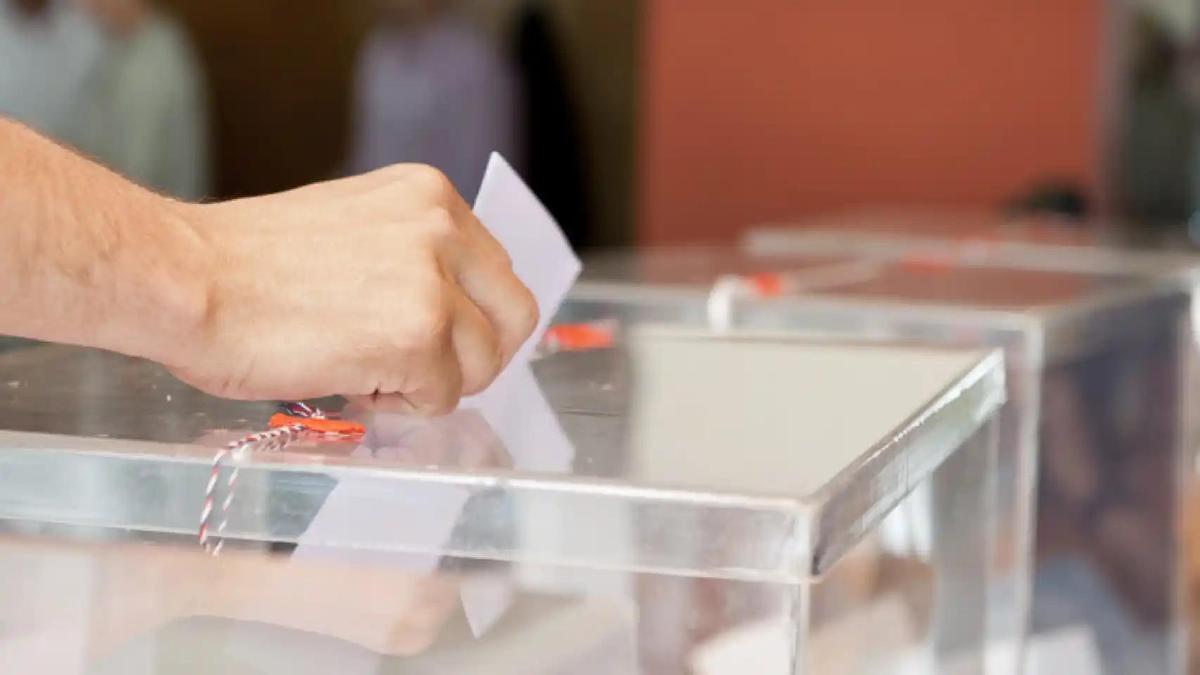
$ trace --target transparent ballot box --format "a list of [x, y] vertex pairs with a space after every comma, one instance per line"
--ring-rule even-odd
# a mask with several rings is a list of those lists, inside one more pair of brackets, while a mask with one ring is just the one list
[[[216, 450], [229, 440], [263, 428], [274, 405], [217, 400], [184, 387], [155, 365], [102, 352], [39, 345], [0, 356], [0, 672], [161, 674], [176, 673], [661, 673], [734, 674], [982, 672], [987, 661], [995, 514], [996, 414], [1005, 397], [1003, 357], [998, 351], [821, 342], [746, 333], [717, 337], [674, 329], [648, 327], [627, 331], [609, 348], [553, 353], [503, 376], [493, 389], [444, 418], [343, 414], [367, 425], [361, 442], [302, 439], [282, 450], [241, 453], [213, 469]], [[208, 481], [214, 480], [221, 517], [219, 556], [209, 555], [196, 541]], [[883, 544], [900, 532], [905, 546]]]
[[[1119, 228], [1103, 223], [1082, 223], [1043, 217], [999, 217], [993, 214], [938, 211], [888, 210], [880, 211], [854, 211], [787, 224], [762, 225], [749, 230], [742, 243], [748, 257], [786, 253], [817, 257], [843, 254], [863, 258], [936, 261], [956, 260], [982, 266], [1005, 266], [1018, 269], [1135, 275], [1179, 280], [1190, 289], [1192, 298], [1192, 350], [1177, 354], [1176, 376], [1189, 380], [1183, 391], [1194, 398], [1198, 390], [1200, 344], [1196, 340], [1200, 323], [1200, 306], [1195, 301], [1200, 284], [1200, 253], [1193, 243], [1154, 228]], [[1185, 473], [1184, 506], [1180, 514], [1184, 535], [1184, 612], [1189, 622], [1189, 672], [1200, 672], [1200, 441], [1196, 424], [1184, 421], [1185, 432], [1194, 435], [1183, 444], [1190, 455], [1191, 471]], [[1185, 398], [1179, 408], [1186, 413], [1200, 409], [1200, 400]]]
[[[813, 255], [757, 255], [747, 250], [650, 249], [635, 253], [614, 253], [591, 259], [559, 318], [573, 322], [612, 320], [625, 325], [668, 324], [704, 327], [715, 335], [730, 330], [771, 330], [785, 334], [1001, 348], [1006, 352], [1008, 401], [999, 417], [997, 570], [1006, 570], [1006, 582], [989, 591], [1013, 600], [992, 605], [1003, 610], [993, 623], [997, 643], [1078, 624], [1087, 628], [1112, 672], [1175, 672], [1181, 663], [1179, 487], [1193, 416], [1186, 414], [1194, 394], [1182, 367], [1191, 354], [1187, 288], [1176, 280], [1127, 274], [1018, 269], [959, 261], [840, 255], [830, 248]], [[737, 271], [730, 273], [721, 260], [737, 259]], [[700, 259], [713, 262], [704, 275], [696, 268]]]

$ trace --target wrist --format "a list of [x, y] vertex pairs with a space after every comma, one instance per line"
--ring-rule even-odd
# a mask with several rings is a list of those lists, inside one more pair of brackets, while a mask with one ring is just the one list
[[149, 359], [170, 366], [183, 355], [197, 349], [207, 332], [214, 264], [211, 248], [200, 224], [202, 206], [175, 201], [155, 194], [145, 193], [148, 202], [141, 218], [133, 218], [122, 224], [126, 250], [114, 272], [117, 312], [113, 344], [100, 346], [131, 355]]

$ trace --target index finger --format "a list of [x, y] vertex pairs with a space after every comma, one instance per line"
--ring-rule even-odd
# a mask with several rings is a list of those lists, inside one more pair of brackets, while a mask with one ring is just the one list
[[511, 260], [505, 250], [457, 194], [451, 207], [451, 213], [465, 236], [468, 250], [459, 252], [449, 261], [451, 272], [465, 294], [480, 310], [495, 329], [505, 365], [529, 337], [538, 323], [538, 309], [536, 301], [529, 289], [518, 279], [513, 270]]

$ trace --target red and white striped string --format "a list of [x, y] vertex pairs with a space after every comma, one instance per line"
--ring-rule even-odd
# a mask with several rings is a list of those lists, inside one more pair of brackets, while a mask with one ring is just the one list
[[[224, 542], [224, 532], [228, 524], [230, 511], [240, 470], [239, 464], [252, 452], [273, 452], [281, 450], [301, 436], [346, 440], [358, 439], [362, 434], [311, 429], [302, 422], [290, 425], [277, 427], [268, 431], [254, 433], [228, 443], [217, 451], [211, 463], [197, 535], [200, 546], [214, 556], [221, 552]], [[325, 419], [325, 414], [319, 409], [301, 402], [293, 402], [282, 405], [288, 415], [296, 418]], [[216, 497], [222, 466], [228, 459], [233, 463], [225, 483], [225, 495], [219, 506], [219, 521], [213, 534], [212, 523], [217, 506]]]

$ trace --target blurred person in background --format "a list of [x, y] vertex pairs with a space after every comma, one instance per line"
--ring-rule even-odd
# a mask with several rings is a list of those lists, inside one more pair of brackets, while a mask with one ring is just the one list
[[58, 140], [71, 145], [79, 145], [81, 131], [78, 126], [85, 108], [84, 94], [88, 80], [93, 77], [104, 55], [104, 39], [92, 20], [71, 0], [0, 0], [0, 113], [25, 123]]
[[1184, 70], [1183, 50], [1172, 39], [1164, 27], [1151, 15], [1140, 13], [1135, 24], [1131, 89], [1131, 99], [1124, 123], [1119, 191], [1121, 214], [1148, 225], [1170, 228], [1186, 222], [1194, 207], [1194, 147], [1195, 121], [1194, 112], [1180, 84]]
[[1192, 145], [1193, 149], [1192, 183], [1192, 213], [1190, 221], [1190, 229], [1193, 235], [1200, 234], [1200, 187], [1200, 35], [1197, 35], [1184, 52], [1182, 74], [1181, 72], [1182, 87], [1192, 109], [1193, 129]]
[[518, 107], [522, 111], [523, 123], [520, 134], [525, 143], [525, 174], [530, 186], [557, 220], [573, 246], [579, 249], [595, 244], [595, 233], [591, 227], [587, 177], [585, 173], [584, 140], [576, 107], [577, 97], [548, 3], [527, 1], [518, 9], [512, 41], [522, 94]]
[[79, 0], [103, 31], [106, 38], [104, 56], [83, 84], [83, 106], [73, 127], [79, 131], [76, 142], [80, 150], [140, 184], [175, 197], [194, 200], [208, 194], [208, 145], [205, 91], [195, 57], [184, 31], [171, 19], [151, 6], [147, 0]]
[[515, 166], [520, 167], [515, 79], [507, 63], [485, 38], [451, 11], [448, 0], [378, 0], [379, 21], [366, 40], [357, 62], [354, 98], [354, 133], [348, 165], [349, 173], [359, 173], [399, 162], [426, 163], [443, 171], [468, 201], [474, 198], [489, 152], [499, 151]]

